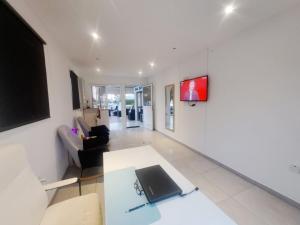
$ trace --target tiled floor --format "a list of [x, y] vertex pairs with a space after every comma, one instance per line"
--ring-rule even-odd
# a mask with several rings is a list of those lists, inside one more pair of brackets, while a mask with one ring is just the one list
[[[209, 198], [214, 202], [229, 216], [240, 225], [300, 225], [300, 210], [271, 195], [258, 187], [244, 180], [238, 176], [217, 165], [213, 162], [159, 133], [146, 130], [142, 128], [135, 128], [137, 129], [113, 130], [111, 134], [110, 149], [114, 150], [145, 145], [151, 145], [164, 157], [170, 162], [184, 175], [193, 183]], [[101, 178], [95, 181], [86, 182], [83, 187], [83, 193], [98, 192], [103, 206], [103, 182]], [[52, 202], [55, 203], [78, 195], [78, 186], [72, 186], [66, 188], [60, 189]], [[68, 177], [76, 175], [79, 171], [74, 168], [70, 168], [67, 174]]]

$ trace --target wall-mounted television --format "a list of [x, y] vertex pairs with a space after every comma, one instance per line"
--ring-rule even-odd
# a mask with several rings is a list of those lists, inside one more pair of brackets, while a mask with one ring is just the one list
[[48, 94], [46, 70], [44, 52], [44, 42], [41, 38], [16, 12], [6, 1], [0, 1], [0, 28], [1, 32], [0, 39], [0, 132], [45, 119], [50, 117]]
[[208, 77], [207, 75], [205, 76], [198, 77], [191, 79], [185, 80], [180, 82], [180, 101], [207, 101], [208, 97]]

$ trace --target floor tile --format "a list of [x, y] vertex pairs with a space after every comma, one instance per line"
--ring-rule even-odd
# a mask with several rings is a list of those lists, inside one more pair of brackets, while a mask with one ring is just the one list
[[195, 186], [199, 187], [199, 190], [210, 199], [214, 202], [217, 203], [225, 200], [229, 198], [229, 196], [227, 195], [220, 189], [216, 186], [211, 183], [205, 178], [201, 175], [196, 175], [191, 181]]
[[280, 199], [257, 187], [256, 187], [241, 193], [234, 197], [234, 199], [247, 208], [253, 212], [261, 217], [267, 224], [274, 225], [300, 225], [300, 210], [286, 203]]
[[226, 200], [221, 202], [217, 204], [227, 215], [239, 225], [269, 225], [265, 223], [264, 222], [264, 221], [258, 217], [249, 210], [242, 205], [236, 201], [232, 199], [228, 199]]
[[215, 169], [203, 174], [205, 178], [209, 180], [210, 182], [214, 184], [226, 193], [227, 195], [232, 196], [253, 187], [253, 185], [240, 177], [230, 172], [225, 169], [220, 167], [220, 168]]
[[190, 168], [198, 173], [203, 173], [219, 168], [219, 166], [213, 162], [203, 157], [199, 156], [200, 157], [197, 157], [190, 159], [188, 164], [187, 164], [189, 168]]

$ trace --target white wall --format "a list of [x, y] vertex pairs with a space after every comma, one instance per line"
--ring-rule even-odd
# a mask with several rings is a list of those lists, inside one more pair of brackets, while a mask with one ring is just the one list
[[[51, 38], [44, 29], [39, 19], [34, 16], [35, 14], [27, 5], [24, 0], [10, 0], [9, 2], [18, 12], [41, 36], [47, 43], [45, 47], [45, 52], [48, 88], [50, 107], [51, 118], [4, 132], [0, 133], [0, 145], [15, 143], [25, 145], [30, 163], [36, 175], [49, 181], [55, 181], [62, 178], [68, 165], [67, 154], [61, 145], [56, 132], [57, 127], [62, 124], [72, 125], [72, 117], [74, 113], [72, 109], [71, 86], [69, 75], [69, 69], [74, 69], [69, 61], [52, 40]], [[49, 193], [50, 199], [53, 195], [53, 192]]]
[[[226, 43], [212, 48], [207, 55], [205, 51], [159, 74], [153, 78], [156, 107], [156, 129], [184, 143], [194, 149], [222, 163], [264, 185], [300, 203], [300, 175], [289, 171], [289, 164], [300, 164], [300, 91], [299, 87], [300, 81], [300, 22], [300, 10], [299, 8], [271, 19], [243, 33]], [[191, 107], [184, 103], [179, 101], [179, 81], [186, 77], [202, 75], [208, 72], [209, 76], [209, 99], [207, 103], [200, 103], [195, 107]], [[172, 83], [176, 84], [175, 93], [176, 98], [175, 107], [175, 133], [164, 128], [164, 86]]]

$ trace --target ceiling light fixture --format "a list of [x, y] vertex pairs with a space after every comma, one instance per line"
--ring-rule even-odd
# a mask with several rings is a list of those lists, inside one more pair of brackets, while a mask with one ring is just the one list
[[149, 64], [151, 68], [154, 68], [155, 67], [155, 63], [154, 62], [150, 62]]
[[231, 5], [227, 5], [224, 9], [224, 13], [227, 15], [228, 15], [234, 12], [236, 8], [233, 4], [229, 4]]
[[99, 72], [102, 70], [100, 68], [96, 68], [96, 71]]
[[144, 72], [140, 70], [139, 72], [138, 70], [138, 74], [141, 76], [143, 73]]
[[99, 35], [95, 32], [92, 32], [91, 35], [96, 42], [99, 38]]

